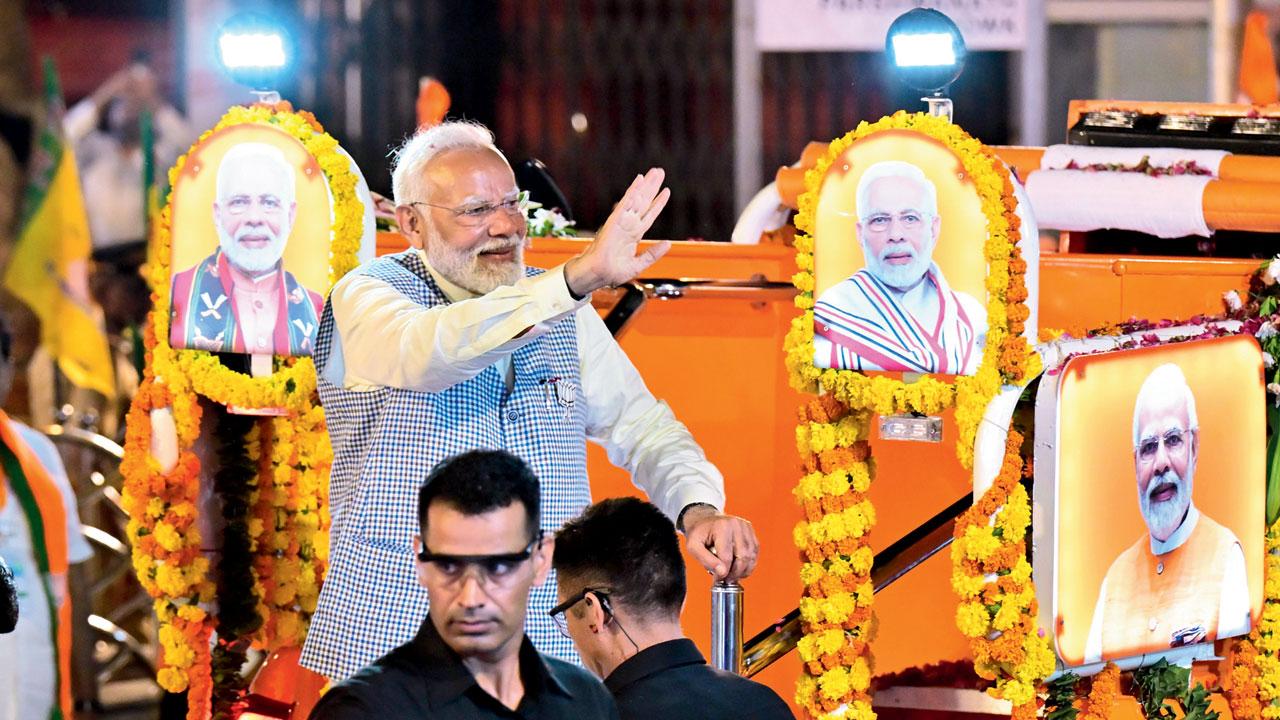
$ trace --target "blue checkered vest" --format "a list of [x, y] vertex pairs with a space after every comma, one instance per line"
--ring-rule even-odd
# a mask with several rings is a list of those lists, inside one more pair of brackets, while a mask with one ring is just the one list
[[[331, 560], [301, 659], [303, 665], [337, 682], [413, 637], [429, 606], [426, 591], [416, 582], [411, 540], [418, 531], [416, 508], [418, 489], [432, 467], [445, 457], [476, 448], [506, 449], [527, 461], [541, 482], [542, 529], [552, 533], [590, 503], [585, 450], [585, 402], [581, 396], [576, 323], [571, 316], [512, 355], [515, 385], [508, 394], [505, 378], [492, 365], [470, 380], [433, 394], [386, 387], [360, 392], [343, 389], [323, 379], [323, 364], [328, 359], [335, 330], [331, 308], [326, 304], [317, 339], [318, 390], [324, 408], [334, 454], [330, 480]], [[448, 303], [415, 250], [376, 259], [354, 271], [380, 279], [424, 308]], [[546, 612], [555, 604], [555, 575], [531, 593], [525, 630], [540, 651], [576, 661], [571, 642], [558, 633]], [[552, 377], [578, 394], [570, 408], [561, 404], [546, 383]]]

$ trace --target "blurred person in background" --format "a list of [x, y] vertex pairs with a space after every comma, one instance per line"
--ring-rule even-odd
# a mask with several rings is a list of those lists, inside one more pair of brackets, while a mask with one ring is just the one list
[[[27, 720], [49, 718], [54, 708], [60, 708], [64, 718], [70, 718], [70, 605], [67, 580], [68, 566], [88, 560], [94, 552], [83, 537], [74, 492], [57, 449], [46, 436], [0, 412], [0, 468], [4, 473], [0, 486], [0, 553], [11, 570], [18, 603], [18, 621], [13, 633], [0, 635], [0, 720]], [[13, 373], [11, 336], [0, 317], [0, 401], [7, 397]]]
[[108, 330], [113, 333], [130, 324], [141, 322], [149, 306], [149, 293], [137, 271], [145, 259], [146, 235], [143, 130], [143, 113], [150, 114], [153, 137], [152, 151], [156, 181], [163, 179], [171, 166], [196, 138], [180, 113], [161, 97], [158, 79], [148, 65], [145, 54], [138, 53], [130, 65], [112, 74], [98, 89], [69, 109], [63, 121], [68, 142], [74, 146], [97, 268], [91, 286], [106, 315]]

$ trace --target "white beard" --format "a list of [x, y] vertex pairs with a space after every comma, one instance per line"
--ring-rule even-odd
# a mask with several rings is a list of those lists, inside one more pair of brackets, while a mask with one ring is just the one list
[[930, 268], [932, 262], [931, 255], [920, 255], [908, 246], [904, 249], [913, 253], [911, 259], [906, 265], [888, 265], [883, 258], [892, 251], [896, 253], [903, 251], [895, 247], [885, 247], [880, 256], [876, 256], [871, 253], [867, 244], [863, 241], [862, 245], [868, 271], [888, 286], [897, 289], [902, 289], [914, 286]]
[[[242, 226], [233, 238], [225, 231], [219, 223], [215, 222], [215, 226], [219, 240], [220, 247], [230, 264], [243, 272], [250, 274], [263, 273], [273, 268], [282, 258], [291, 227], [287, 225], [282, 226], [279, 235], [274, 234], [268, 227], [250, 228]], [[240, 246], [239, 239], [252, 234], [264, 234], [270, 237], [269, 244], [261, 248], [248, 248]]]
[[[425, 251], [429, 263], [434, 270], [456, 285], [478, 295], [484, 295], [501, 286], [515, 285], [524, 275], [524, 240], [517, 235], [494, 239], [470, 251], [459, 251], [451, 247], [435, 232], [434, 228], [429, 228]], [[481, 252], [514, 247], [512, 262], [501, 265], [483, 262], [478, 258]]]
[[[1171, 469], [1160, 475], [1151, 477], [1147, 492], [1139, 494], [1140, 510], [1151, 535], [1157, 539], [1170, 537], [1183, 521], [1190, 504], [1192, 470], [1188, 467], [1188, 479], [1184, 480]], [[1176, 493], [1172, 498], [1157, 503], [1150, 498], [1150, 493], [1166, 481], [1176, 486]]]

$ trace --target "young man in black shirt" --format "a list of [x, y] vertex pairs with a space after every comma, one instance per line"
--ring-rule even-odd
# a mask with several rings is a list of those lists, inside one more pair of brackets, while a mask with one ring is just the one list
[[601, 684], [580, 668], [538, 653], [523, 632], [530, 588], [547, 580], [554, 541], [543, 537], [539, 523], [539, 483], [521, 459], [502, 451], [471, 451], [437, 464], [420, 490], [418, 508], [421, 535], [415, 539], [417, 576], [430, 595], [430, 609], [416, 637], [329, 690], [314, 709], [310, 720], [350, 720], [512, 718], [551, 720], [559, 718], [617, 720], [617, 708]]
[[559, 576], [558, 606], [550, 612], [561, 630], [572, 639], [588, 668], [601, 677], [616, 700], [622, 720], [793, 720], [791, 710], [772, 689], [730, 673], [710, 668], [691, 640], [684, 637], [679, 620], [686, 594], [686, 571], [674, 525], [654, 505], [635, 498], [616, 498], [591, 505], [582, 516], [565, 524], [556, 537], [553, 564]]

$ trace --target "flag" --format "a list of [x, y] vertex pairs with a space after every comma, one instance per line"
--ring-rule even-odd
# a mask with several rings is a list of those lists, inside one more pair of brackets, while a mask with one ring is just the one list
[[1244, 28], [1239, 66], [1239, 90], [1242, 102], [1256, 104], [1264, 104], [1275, 103], [1280, 97], [1280, 79], [1277, 75], [1276, 57], [1271, 38], [1268, 18], [1264, 10], [1253, 10], [1247, 15]]
[[101, 314], [90, 298], [88, 287], [88, 264], [91, 247], [88, 224], [72, 148], [65, 141], [62, 125], [64, 106], [52, 59], [45, 58], [44, 71], [46, 113], [31, 156], [29, 177], [24, 195], [21, 230], [3, 279], [6, 288], [34, 311], [41, 323], [41, 340], [71, 383], [112, 397], [115, 393], [114, 371], [107, 338], [100, 319]]

